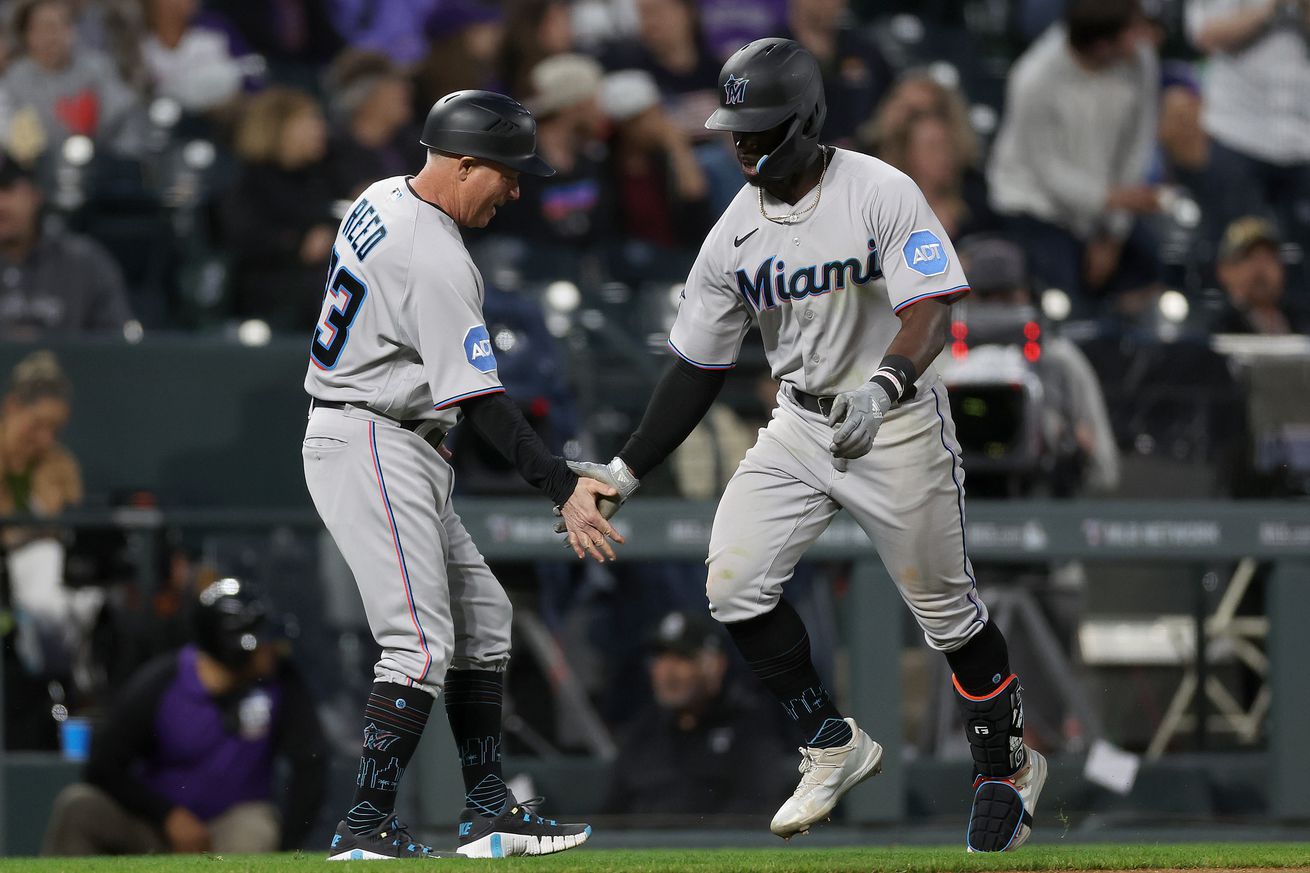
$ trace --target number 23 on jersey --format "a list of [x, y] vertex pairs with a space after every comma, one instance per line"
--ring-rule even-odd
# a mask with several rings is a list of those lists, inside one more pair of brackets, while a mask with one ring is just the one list
[[349, 338], [350, 329], [368, 292], [366, 284], [345, 267], [339, 265], [339, 253], [333, 248], [328, 274], [329, 278], [325, 292], [323, 308], [311, 346], [311, 359], [320, 369], [331, 370], [336, 366]]

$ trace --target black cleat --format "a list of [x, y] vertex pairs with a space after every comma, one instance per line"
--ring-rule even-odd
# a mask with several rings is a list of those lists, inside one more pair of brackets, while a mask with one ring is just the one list
[[392, 860], [406, 858], [451, 858], [460, 856], [447, 852], [439, 852], [414, 840], [405, 827], [393, 816], [376, 831], [362, 836], [353, 834], [344, 820], [339, 823], [329, 849], [327, 861], [372, 860]]
[[556, 820], [543, 818], [532, 811], [543, 798], [534, 798], [524, 803], [519, 802], [508, 792], [504, 810], [500, 815], [493, 817], [479, 816], [467, 808], [461, 816], [458, 828], [459, 840], [457, 851], [462, 856], [473, 858], [496, 858], [525, 855], [545, 855], [559, 852], [582, 845], [591, 836], [591, 827], [586, 824], [560, 824]]
[[970, 853], [1012, 851], [1023, 845], [1031, 834], [1037, 802], [1047, 777], [1047, 762], [1038, 752], [1027, 749], [1028, 765], [1012, 779], [990, 779], [980, 776], [975, 779], [975, 792], [967, 836], [967, 848]]

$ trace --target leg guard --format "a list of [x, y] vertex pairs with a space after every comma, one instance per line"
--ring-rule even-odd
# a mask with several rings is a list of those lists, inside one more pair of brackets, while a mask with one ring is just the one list
[[967, 838], [968, 849], [972, 852], [994, 852], [1012, 850], [1025, 842], [1031, 831], [1036, 802], [1046, 776], [1045, 762], [1023, 744], [1023, 715], [1021, 689], [1017, 676], [1012, 674], [994, 691], [983, 697], [968, 695], [953, 676], [953, 682], [965, 714], [966, 731], [975, 767], [974, 796]]
[[1016, 675], [1012, 674], [997, 689], [982, 698], [967, 694], [953, 676], [952, 681], [961, 702], [966, 721], [965, 727], [977, 775], [987, 778], [1010, 778], [1026, 764], [1026, 751], [1023, 741], [1023, 716], [1021, 688]]

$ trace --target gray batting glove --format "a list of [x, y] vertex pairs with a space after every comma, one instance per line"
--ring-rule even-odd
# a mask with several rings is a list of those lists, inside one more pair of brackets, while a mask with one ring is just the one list
[[878, 383], [869, 382], [856, 389], [838, 394], [835, 398], [827, 420], [829, 425], [837, 429], [830, 446], [830, 450], [837, 459], [856, 459], [862, 457], [871, 450], [875, 436], [892, 404], [890, 396]]
[[[602, 516], [607, 519], [613, 517], [620, 507], [639, 488], [639, 481], [620, 458], [616, 456], [606, 465], [590, 462], [567, 462], [568, 467], [578, 476], [595, 480], [611, 486], [619, 492], [617, 498], [600, 497], [597, 504]], [[555, 533], [566, 533], [566, 528], [561, 520], [555, 527]], [[555, 514], [559, 515], [559, 507], [556, 507]]]

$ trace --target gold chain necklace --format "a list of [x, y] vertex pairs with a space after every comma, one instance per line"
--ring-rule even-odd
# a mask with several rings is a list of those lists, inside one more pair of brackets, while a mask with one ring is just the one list
[[817, 208], [821, 198], [823, 183], [829, 163], [830, 152], [824, 148], [823, 157], [823, 164], [820, 176], [816, 186], [814, 201], [803, 210], [779, 216], [770, 216], [765, 210], [763, 197], [764, 189], [762, 185], [757, 189], [759, 198], [759, 210], [761, 215], [768, 220], [775, 223], [787, 225], [795, 224]]

